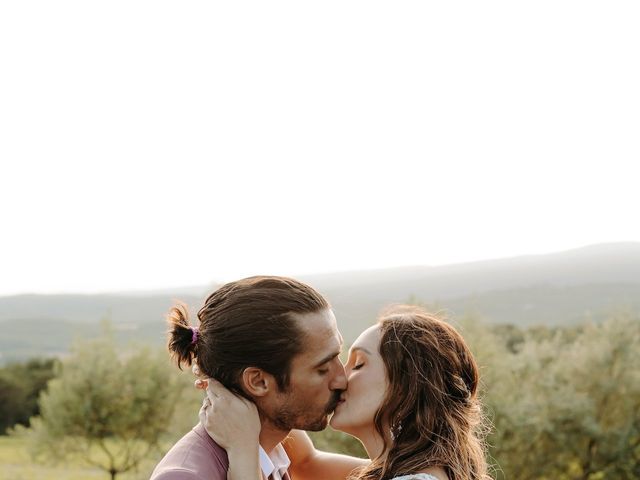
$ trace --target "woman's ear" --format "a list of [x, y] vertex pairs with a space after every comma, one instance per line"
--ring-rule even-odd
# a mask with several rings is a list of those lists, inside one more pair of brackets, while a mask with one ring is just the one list
[[241, 382], [243, 390], [251, 397], [264, 397], [269, 391], [274, 389], [275, 381], [274, 377], [270, 374], [259, 368], [255, 367], [248, 367], [243, 370], [242, 375]]

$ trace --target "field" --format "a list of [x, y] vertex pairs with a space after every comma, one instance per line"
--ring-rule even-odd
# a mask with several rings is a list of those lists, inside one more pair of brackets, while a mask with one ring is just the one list
[[[22, 439], [4, 436], [0, 436], [0, 480], [102, 480], [109, 479], [110, 475], [106, 472], [93, 467], [78, 464], [48, 465], [42, 465], [34, 462], [31, 458]], [[136, 472], [129, 472], [115, 477], [120, 480], [148, 480], [156, 461], [148, 461]]]

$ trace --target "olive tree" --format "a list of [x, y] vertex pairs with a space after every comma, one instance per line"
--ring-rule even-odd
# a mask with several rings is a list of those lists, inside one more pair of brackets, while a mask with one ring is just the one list
[[640, 477], [640, 369], [640, 319], [618, 314], [599, 324], [584, 325], [577, 332], [573, 329], [559, 330], [547, 337], [532, 331], [525, 332], [525, 338], [516, 350], [489, 357], [487, 393], [487, 401], [493, 416], [494, 432], [490, 439], [491, 451], [498, 464], [497, 478], [589, 480], [604, 478], [633, 479]]
[[143, 348], [124, 354], [117, 349], [110, 337], [75, 344], [70, 357], [59, 364], [54, 377], [39, 398], [40, 416], [32, 419], [30, 429], [23, 431], [31, 440], [32, 450], [37, 458], [81, 461], [108, 472], [113, 480], [119, 474], [136, 468], [143, 459], [158, 449], [161, 436], [167, 431], [180, 390], [163, 354]]

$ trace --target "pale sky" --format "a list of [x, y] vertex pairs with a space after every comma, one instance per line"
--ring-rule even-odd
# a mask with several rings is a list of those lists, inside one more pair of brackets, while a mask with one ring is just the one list
[[255, 274], [299, 274], [407, 265], [434, 265], [563, 250], [600, 242], [640, 240], [640, 27], [639, 1], [429, 2], [326, 1], [318, 2], [19, 1], [0, 2], [0, 216], [0, 295], [30, 292], [95, 292], [204, 284]]

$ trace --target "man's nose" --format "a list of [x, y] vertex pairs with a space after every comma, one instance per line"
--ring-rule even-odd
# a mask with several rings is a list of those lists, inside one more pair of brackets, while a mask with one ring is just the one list
[[345, 370], [343, 364], [338, 360], [336, 368], [337, 369], [336, 374], [333, 378], [330, 384], [330, 390], [346, 390], [347, 386], [347, 379]]

